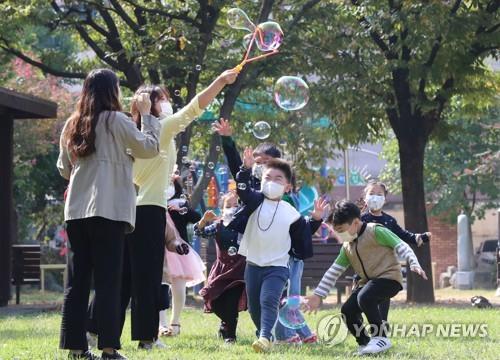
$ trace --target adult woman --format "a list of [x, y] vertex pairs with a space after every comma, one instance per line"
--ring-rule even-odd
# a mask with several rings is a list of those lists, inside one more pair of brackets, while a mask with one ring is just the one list
[[132, 120], [121, 112], [119, 80], [113, 71], [105, 69], [99, 69], [91, 72], [84, 81], [82, 93], [76, 109], [64, 126], [60, 140], [60, 151], [57, 166], [62, 176], [70, 180], [64, 212], [71, 253], [69, 264], [69, 273], [63, 308], [60, 344], [61, 348], [70, 350], [70, 358], [92, 359], [96, 358], [89, 350], [85, 333], [86, 314], [92, 273], [94, 275], [95, 293], [100, 306], [96, 313], [96, 323], [100, 334], [98, 347], [103, 350], [102, 359], [126, 359], [115, 350], [120, 349], [120, 315], [119, 311], [123, 254], [125, 234], [133, 231], [135, 223], [135, 191], [132, 175], [133, 158], [128, 154], [127, 149], [133, 152], [135, 157], [150, 158], [159, 153], [159, 122], [150, 113], [151, 102], [147, 96], [140, 96], [137, 105], [142, 118], [142, 125], [140, 131]]
[[[126, 308], [130, 298], [132, 311], [132, 340], [139, 340], [139, 348], [149, 350], [155, 346], [164, 347], [163, 343], [157, 342], [159, 317], [161, 284], [163, 268], [167, 202], [167, 189], [175, 163], [176, 155], [174, 137], [195, 119], [225, 86], [234, 82], [237, 76], [236, 71], [228, 70], [220, 75], [217, 79], [176, 114], [172, 114], [172, 109], [167, 91], [158, 86], [141, 86], [136, 92], [131, 107], [132, 116], [138, 127], [142, 126], [142, 118], [137, 100], [141, 95], [147, 95], [152, 102], [151, 114], [160, 116], [160, 156], [148, 160], [136, 159], [133, 169], [134, 175], [134, 182], [139, 188], [137, 198], [137, 215], [135, 231], [127, 237], [129, 268], [124, 269], [122, 305], [122, 327]], [[178, 254], [187, 251], [187, 247], [179, 245]], [[97, 302], [96, 307], [100, 306]]]

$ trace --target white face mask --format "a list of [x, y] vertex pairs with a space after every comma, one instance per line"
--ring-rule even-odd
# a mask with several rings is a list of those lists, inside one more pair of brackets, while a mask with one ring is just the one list
[[279, 199], [282, 197], [285, 191], [285, 186], [281, 184], [271, 181], [267, 181], [263, 180], [261, 184], [261, 190], [262, 192], [267, 198], [272, 200]]
[[168, 101], [164, 101], [160, 103], [161, 113], [161, 117], [164, 117], [173, 115], [173, 109], [171, 103]]
[[252, 175], [258, 179], [260, 180], [262, 179], [263, 169], [264, 171], [264, 166], [265, 165], [261, 164], [254, 163], [252, 167]]
[[238, 208], [237, 207], [234, 207], [230, 208], [224, 208], [223, 211], [222, 215], [223, 223], [225, 226], [229, 224], [233, 218], [233, 217], [236, 212]]
[[370, 211], [376, 211], [382, 209], [383, 206], [385, 202], [385, 197], [381, 195], [367, 195], [365, 199], [365, 201]]
[[336, 233], [339, 238], [344, 242], [351, 242], [357, 238], [357, 234], [353, 235], [348, 232], [349, 231], [345, 231], [343, 232], [338, 232]]

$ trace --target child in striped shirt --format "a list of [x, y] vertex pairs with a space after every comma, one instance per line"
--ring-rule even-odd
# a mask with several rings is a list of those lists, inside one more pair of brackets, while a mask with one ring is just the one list
[[[396, 295], [402, 288], [402, 280], [401, 268], [397, 256], [407, 259], [410, 265], [410, 270], [427, 279], [426, 275], [411, 248], [388, 229], [375, 223], [363, 223], [360, 218], [360, 211], [356, 204], [346, 201], [341, 201], [335, 205], [335, 210], [333, 216], [333, 224], [338, 236], [343, 240], [343, 246], [337, 258], [324, 275], [313, 295], [306, 297], [306, 308], [310, 311], [317, 310], [343, 272], [350, 266], [361, 276], [358, 286], [340, 309], [349, 331], [355, 337], [359, 345], [358, 354], [362, 355], [382, 352], [387, 350], [392, 346], [390, 341], [387, 337], [386, 329], [380, 313], [378, 305]], [[362, 313], [366, 314], [371, 332], [371, 338], [363, 326]]]

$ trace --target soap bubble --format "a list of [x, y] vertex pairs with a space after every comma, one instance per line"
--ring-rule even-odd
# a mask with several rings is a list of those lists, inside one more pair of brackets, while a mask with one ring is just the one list
[[275, 22], [270, 21], [259, 24], [257, 27], [257, 34], [255, 39], [257, 46], [260, 50], [265, 52], [275, 50], [279, 48], [283, 40], [284, 35], [282, 30], [279, 24]]
[[214, 169], [215, 165], [213, 162], [210, 162], [207, 164], [209, 169]]
[[237, 255], [238, 251], [236, 247], [232, 246], [230, 246], [227, 251], [229, 256], [233, 256]]
[[305, 81], [298, 77], [290, 76], [282, 76], [276, 83], [274, 89], [274, 98], [277, 105], [284, 110], [291, 111], [302, 109], [307, 103], [309, 99], [309, 88]]
[[187, 201], [187, 196], [185, 194], [181, 194], [180, 196], [180, 200]]
[[261, 140], [265, 139], [269, 137], [271, 133], [271, 127], [267, 122], [263, 121], [260, 121], [256, 123], [255, 124], [252, 131], [254, 136], [258, 139], [262, 139]]
[[126, 148], [126, 154], [130, 156], [132, 156], [132, 150], [130, 148]]
[[227, 11], [227, 20], [228, 24], [231, 28], [245, 30], [253, 32], [255, 28], [255, 26], [244, 11], [238, 8], [233, 8]]
[[220, 152], [221, 148], [218, 144], [216, 147], [216, 151], [219, 152]]
[[218, 171], [219, 175], [223, 175], [227, 174], [227, 169], [224, 167], [220, 167]]
[[201, 71], [202, 67], [202, 66], [198, 64], [198, 65], [195, 66], [196, 71]]
[[174, 93], [175, 96], [179, 97], [181, 94], [180, 90], [175, 90]]
[[253, 33], [249, 34], [246, 34], [243, 38], [243, 42], [242, 42], [244, 49], [248, 49], [252, 40], [253, 34]]
[[281, 324], [286, 327], [290, 329], [300, 329], [306, 325], [305, 319], [300, 310], [301, 303], [304, 302], [300, 296], [289, 296], [291, 297], [284, 298], [281, 302], [279, 310], [279, 314], [278, 318]]
[[200, 168], [197, 172], [198, 177], [202, 177], [203, 175], [203, 170], [201, 169]]
[[186, 153], [188, 150], [188, 149], [187, 145], [183, 145], [181, 149], [183, 150], [181, 151]]
[[185, 207], [181, 207], [183, 208], [180, 208], [178, 212], [179, 212], [180, 215], [186, 215], [188, 213], [188, 209]]
[[242, 191], [246, 190], [247, 186], [245, 183], [237, 183], [239, 184], [237, 186], [239, 190], [244, 190]]

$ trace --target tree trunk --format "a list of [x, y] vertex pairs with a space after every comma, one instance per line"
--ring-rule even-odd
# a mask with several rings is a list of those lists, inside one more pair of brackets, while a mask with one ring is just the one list
[[[425, 201], [424, 182], [424, 155], [427, 138], [423, 132], [401, 134], [398, 135], [402, 189], [404, 212], [405, 228], [412, 232], [421, 233], [428, 231]], [[407, 271], [407, 301], [421, 303], [430, 303], [434, 302], [434, 294], [432, 278], [431, 256], [429, 243], [417, 248], [413, 248], [422, 267], [426, 273], [429, 280], [425, 280], [411, 271]], [[416, 122], [413, 119], [408, 122]]]

